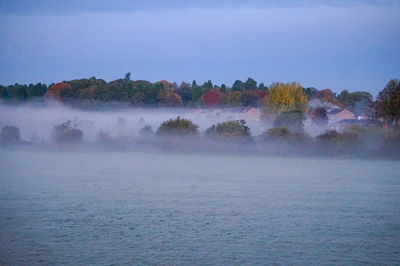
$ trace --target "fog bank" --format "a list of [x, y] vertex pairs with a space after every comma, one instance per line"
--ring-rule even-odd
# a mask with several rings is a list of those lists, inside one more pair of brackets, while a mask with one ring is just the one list
[[[77, 109], [56, 103], [49, 103], [45, 105], [26, 104], [12, 105], [0, 104], [0, 128], [9, 125], [17, 126], [20, 130], [22, 140], [34, 142], [47, 142], [51, 140], [51, 133], [54, 127], [67, 121], [71, 121], [72, 126], [78, 128], [84, 132], [84, 141], [95, 141], [98, 133], [103, 132], [112, 137], [135, 137], [143, 127], [149, 125], [155, 131], [165, 121], [179, 116], [190, 120], [199, 126], [199, 131], [202, 132], [214, 124], [230, 120], [242, 119], [243, 118], [240, 112], [231, 112], [222, 110], [171, 108], [131, 108], [111, 109], [91, 111]], [[268, 127], [268, 125], [260, 122], [258, 118], [244, 118], [251, 129], [252, 135], [261, 135]]]

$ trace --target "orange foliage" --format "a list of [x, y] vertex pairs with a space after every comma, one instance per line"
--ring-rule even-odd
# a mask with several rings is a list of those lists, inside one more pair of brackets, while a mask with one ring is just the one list
[[158, 93], [157, 98], [159, 102], [159, 106], [166, 107], [172, 107], [183, 106], [183, 103], [180, 95], [176, 93], [170, 92], [166, 90], [162, 90]]
[[165, 80], [161, 80], [161, 81], [155, 83], [158, 84], [162, 84], [164, 87], [164, 89], [168, 89], [172, 88], [172, 84], [169, 82]]
[[97, 90], [96, 86], [92, 86], [88, 87], [79, 91], [79, 96], [83, 99], [93, 99], [95, 97], [96, 91]]
[[59, 102], [62, 102], [61, 97], [61, 92], [64, 90], [71, 89], [71, 87], [68, 83], [62, 82], [61, 82], [51, 86], [45, 94], [44, 96], [50, 98], [52, 98]]
[[329, 89], [325, 89], [317, 92], [314, 97], [315, 98], [322, 100], [322, 101], [330, 103], [339, 107], [343, 107], [341, 103], [337, 100], [335, 94]]
[[179, 106], [183, 106], [183, 102], [180, 95], [176, 93], [169, 93], [167, 99], [167, 105], [169, 106], [173, 106], [175, 107]]

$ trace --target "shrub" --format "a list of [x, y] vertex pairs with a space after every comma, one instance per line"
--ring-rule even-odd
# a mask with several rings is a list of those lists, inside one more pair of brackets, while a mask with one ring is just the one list
[[193, 121], [186, 119], [181, 119], [179, 116], [175, 119], [171, 119], [162, 123], [158, 129], [156, 134], [163, 135], [196, 135], [198, 132], [198, 126], [195, 124], [191, 122]]
[[73, 128], [70, 121], [68, 121], [64, 123], [59, 125], [54, 126], [52, 133], [52, 137], [53, 139], [56, 143], [65, 144], [77, 144], [81, 142], [83, 138], [83, 132], [77, 128]]
[[206, 132], [207, 135], [216, 135], [226, 137], [250, 137], [251, 133], [250, 132], [250, 128], [245, 124], [247, 123], [243, 120], [234, 120], [230, 121], [219, 123], [216, 126], [214, 125], [207, 129]]
[[286, 111], [278, 114], [275, 119], [273, 123], [274, 127], [277, 128], [287, 127], [289, 129], [293, 132], [303, 132], [303, 121], [305, 118], [302, 112], [294, 110], [295, 111]]
[[380, 149], [382, 154], [400, 158], [400, 128], [396, 127], [393, 128], [386, 133], [381, 146]]
[[291, 137], [292, 133], [287, 127], [275, 127], [270, 129], [266, 132], [264, 134], [265, 137], [270, 140], [285, 139], [289, 139], [287, 138]]
[[263, 134], [266, 140], [270, 141], [289, 142], [293, 144], [301, 144], [308, 145], [312, 138], [308, 135], [309, 134], [297, 132], [299, 133], [293, 133], [289, 128], [285, 127], [278, 127], [276, 128], [272, 128]]
[[150, 125], [146, 125], [146, 126], [142, 128], [139, 132], [139, 136], [144, 137], [148, 137], [153, 135], [154, 133], [154, 132], [151, 127]]
[[324, 152], [335, 154], [342, 153], [350, 153], [358, 151], [362, 148], [363, 143], [361, 139], [359, 134], [350, 132], [339, 133], [335, 131], [329, 131], [324, 134], [320, 135], [316, 137], [316, 142], [317, 148], [320, 148]]
[[363, 141], [364, 141], [365, 145], [368, 150], [378, 150], [380, 149], [383, 142], [386, 138], [390, 130], [384, 128], [380, 126], [374, 125], [363, 126], [352, 124], [351, 124], [344, 127], [343, 131], [349, 133], [358, 134]]
[[96, 137], [96, 142], [103, 144], [108, 144], [112, 142], [112, 140], [108, 133], [104, 131], [100, 131], [100, 133], [99, 131]]
[[20, 142], [20, 135], [19, 128], [15, 126], [4, 126], [1, 133], [1, 143], [8, 144], [15, 144]]

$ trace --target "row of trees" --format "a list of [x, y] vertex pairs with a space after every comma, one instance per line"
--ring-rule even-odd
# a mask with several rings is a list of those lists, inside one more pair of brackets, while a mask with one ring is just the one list
[[7, 100], [21, 101], [41, 97], [47, 92], [48, 88], [46, 84], [39, 83], [35, 85], [33, 84], [26, 85], [16, 84], [5, 87], [0, 85], [0, 98]]
[[64, 81], [56, 84], [52, 84], [48, 87], [40, 83], [35, 85], [31, 84], [29, 86], [25, 85], [16, 84], [8, 86], [0, 86], [0, 98], [11, 101], [20, 101], [34, 99], [39, 97], [48, 96], [62, 102], [72, 103], [78, 100], [81, 101], [94, 102], [98, 101], [107, 102], [113, 101], [124, 102], [137, 106], [203, 106], [212, 107], [220, 105], [226, 105], [234, 107], [245, 106], [255, 106], [261, 98], [265, 96], [265, 92], [268, 88], [261, 84], [257, 87], [257, 82], [250, 78], [246, 82], [236, 81], [230, 89], [224, 83], [220, 86], [214, 85], [210, 80], [199, 86], [194, 80], [191, 84], [184, 82], [180, 84], [163, 81], [153, 83], [143, 80], [132, 81], [128, 72], [125, 77], [108, 83], [104, 80], [95, 78]]
[[[243, 82], [237, 79], [232, 86], [228, 87], [224, 84], [218, 86], [209, 81], [199, 86], [194, 80], [191, 84], [184, 82], [180, 84], [163, 81], [152, 83], [148, 81], [140, 80], [132, 81], [129, 72], [125, 77], [111, 82], [95, 78], [66, 81], [48, 86], [40, 83], [33, 85], [20, 85], [0, 86], [0, 97], [5, 100], [12, 101], [18, 101], [44, 97], [50, 97], [64, 103], [84, 102], [89, 105], [100, 102], [123, 102], [135, 106], [150, 106], [173, 107], [186, 106], [190, 107], [201, 106], [212, 108], [217, 107], [262, 107], [267, 118], [286, 111], [298, 111], [303, 113], [319, 107], [329, 105], [348, 109], [357, 115], [365, 115], [386, 120], [390, 125], [398, 123], [400, 118], [400, 83], [398, 79], [391, 80], [379, 94], [375, 101], [372, 95], [366, 91], [352, 92], [345, 90], [338, 95], [328, 89], [320, 90], [313, 88], [305, 88], [297, 83], [274, 83], [267, 87], [262, 83], [258, 85], [256, 81], [250, 78]], [[314, 99], [320, 102], [315, 104]]]
[[320, 90], [312, 88], [305, 89], [297, 83], [275, 83], [270, 86], [267, 95], [262, 100], [265, 117], [275, 117], [283, 113], [285, 118], [293, 122], [293, 119], [301, 122], [308, 111], [314, 123], [319, 124], [326, 124], [327, 120], [327, 109], [334, 107], [345, 108], [357, 115], [365, 116], [372, 119], [385, 121], [387, 126], [392, 126], [399, 125], [400, 121], [400, 80], [394, 79], [388, 82], [384, 89], [380, 91], [375, 101], [370, 93], [366, 92], [355, 92], [351, 93], [346, 90], [342, 91], [337, 97], [330, 89]]
[[[297, 153], [306, 154], [358, 155], [364, 156], [376, 154], [400, 158], [400, 128], [386, 129], [371, 126], [367, 128], [356, 126], [349, 126], [341, 133], [329, 131], [313, 138], [304, 132], [301, 125], [297, 124], [297, 119], [292, 127], [282, 126], [282, 121], [294, 115], [293, 111], [283, 112], [275, 118], [273, 127], [261, 135], [254, 138], [251, 137], [250, 129], [244, 120], [235, 120], [218, 123], [210, 127], [203, 133], [203, 137], [199, 138], [198, 126], [191, 121], [179, 117], [163, 122], [155, 132], [147, 125], [139, 131], [139, 138], [132, 138], [128, 139], [119, 137], [113, 138], [103, 131], [99, 132], [96, 143], [103, 144], [121, 146], [125, 148], [129, 146], [128, 144], [141, 145], [155, 146], [160, 149], [164, 147], [191, 150], [228, 150], [233, 148], [224, 144], [246, 144], [240, 146], [248, 151], [287, 154]], [[68, 121], [59, 125], [54, 126], [52, 133], [52, 140], [58, 144], [77, 145], [83, 141], [83, 132]], [[2, 129], [0, 140], [1, 144], [20, 144], [21, 142], [18, 128], [14, 126], [7, 126]]]

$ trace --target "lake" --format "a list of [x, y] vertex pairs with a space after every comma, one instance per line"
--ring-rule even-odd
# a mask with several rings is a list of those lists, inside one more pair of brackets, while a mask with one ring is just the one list
[[400, 264], [400, 165], [399, 161], [313, 158], [297, 158], [225, 155], [79, 150], [64, 151], [35, 148], [0, 148], [0, 264], [22, 265], [49, 264], [91, 265], [175, 264], [227, 265], [250, 264]]

